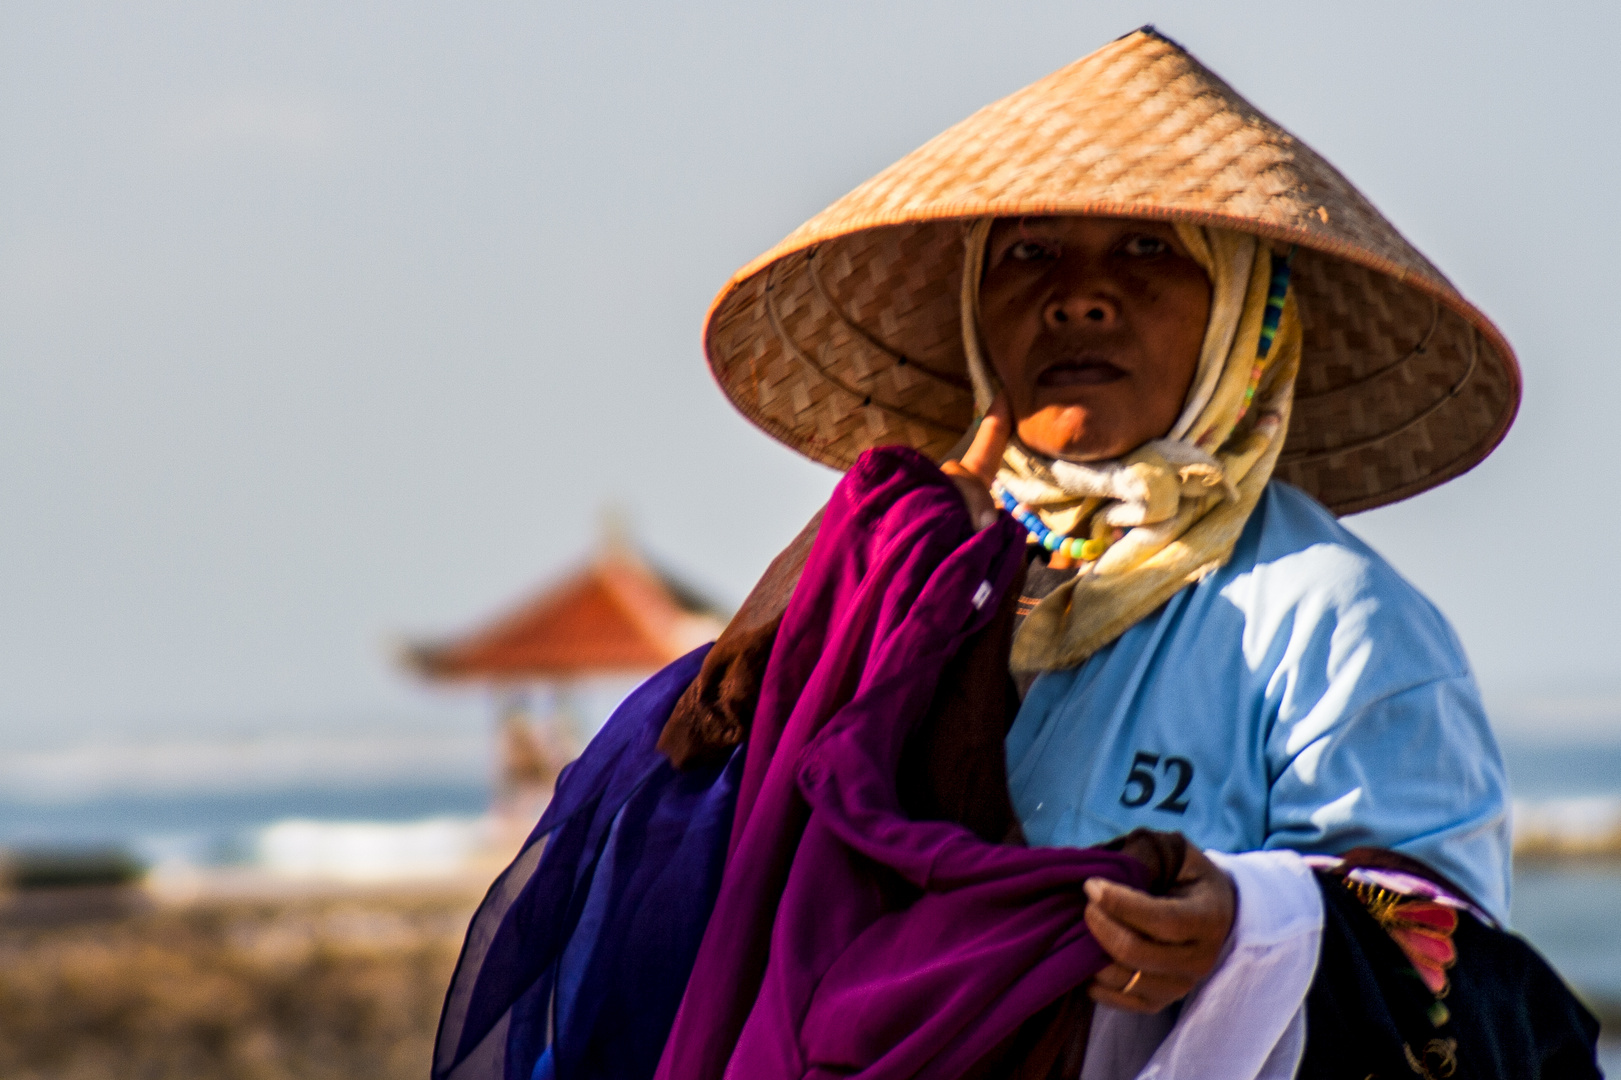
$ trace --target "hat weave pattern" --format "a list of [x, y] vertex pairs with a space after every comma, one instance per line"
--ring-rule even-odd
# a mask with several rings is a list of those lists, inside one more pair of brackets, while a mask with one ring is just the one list
[[1275, 475], [1300, 486], [1340, 514], [1382, 505], [1437, 485], [1475, 465], [1503, 438], [1518, 405], [1520, 379], [1512, 351], [1500, 333], [1325, 160], [1262, 114], [1178, 45], [1144, 28], [974, 114], [834, 203], [736, 275], [716, 299], [705, 326], [705, 345], [712, 372], [734, 405], [767, 433], [817, 461], [842, 469], [871, 446], [901, 443], [939, 459], [956, 443], [974, 416], [957, 306], [966, 224], [983, 216], [1081, 214], [1189, 221], [1235, 229], [1300, 246], [1293, 277], [1305, 335], [1291, 430]]

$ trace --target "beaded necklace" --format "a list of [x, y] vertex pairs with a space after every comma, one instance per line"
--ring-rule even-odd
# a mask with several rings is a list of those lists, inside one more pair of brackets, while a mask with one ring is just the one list
[[[1049, 529], [1035, 512], [1020, 502], [997, 481], [992, 487], [992, 494], [1037, 543], [1050, 552], [1061, 553], [1079, 562], [1094, 562], [1124, 535], [1125, 530], [1116, 528], [1108, 536], [1085, 539], [1060, 535]], [[1295, 250], [1292, 246], [1286, 254], [1272, 253], [1269, 285], [1255, 361], [1234, 424], [1247, 414], [1265, 370], [1266, 361], [1283, 313], [1291, 274], [1291, 262]]]
[[[993, 494], [1014, 519], [1030, 533], [1040, 545], [1050, 552], [1062, 552], [1073, 559], [1090, 562], [1100, 557], [1118, 536], [1109, 539], [1097, 538], [1085, 539], [1061, 536], [1046, 526], [1036, 513], [1013, 497], [1001, 484], [993, 485]], [[1114, 530], [1122, 535], [1124, 530]]]
[[1242, 420], [1251, 406], [1265, 368], [1265, 364], [1277, 332], [1285, 304], [1291, 273], [1291, 262], [1296, 248], [1292, 247], [1285, 255], [1280, 256], [1274, 253], [1271, 260], [1271, 275], [1258, 346], [1257, 355], [1235, 423]]

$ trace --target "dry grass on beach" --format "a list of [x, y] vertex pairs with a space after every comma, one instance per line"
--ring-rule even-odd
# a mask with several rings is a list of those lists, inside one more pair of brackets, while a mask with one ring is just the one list
[[419, 1080], [427, 1075], [435, 1021], [475, 897], [461, 890], [450, 894], [339, 896], [195, 902], [184, 906], [118, 905], [65, 920], [41, 905], [29, 917], [0, 917], [0, 1076], [10, 1080], [340, 1080]]

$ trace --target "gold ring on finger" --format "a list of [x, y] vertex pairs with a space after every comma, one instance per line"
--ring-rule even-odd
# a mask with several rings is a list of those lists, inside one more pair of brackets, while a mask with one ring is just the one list
[[1120, 992], [1124, 995], [1130, 995], [1142, 977], [1143, 973], [1141, 969], [1137, 969], [1125, 985]]

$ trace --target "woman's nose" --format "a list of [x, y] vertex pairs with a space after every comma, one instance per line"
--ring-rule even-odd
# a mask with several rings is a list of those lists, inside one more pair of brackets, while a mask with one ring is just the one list
[[1097, 282], [1092, 281], [1061, 289], [1049, 298], [1044, 309], [1045, 320], [1050, 329], [1078, 328], [1082, 326], [1101, 329], [1114, 327], [1120, 316], [1120, 306], [1117, 299]]

